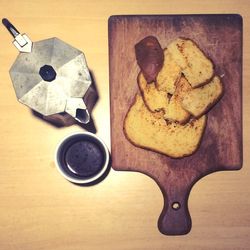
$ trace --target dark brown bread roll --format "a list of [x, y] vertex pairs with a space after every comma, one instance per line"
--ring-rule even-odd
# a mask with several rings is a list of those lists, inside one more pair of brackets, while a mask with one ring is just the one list
[[153, 36], [148, 36], [135, 45], [135, 49], [136, 59], [139, 66], [147, 82], [149, 83], [155, 80], [158, 73], [161, 69], [163, 65], [164, 57], [163, 51], [157, 39]]

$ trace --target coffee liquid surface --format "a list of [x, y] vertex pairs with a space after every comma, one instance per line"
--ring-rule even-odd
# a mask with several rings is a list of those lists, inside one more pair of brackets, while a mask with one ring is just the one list
[[86, 141], [78, 141], [73, 143], [67, 148], [65, 156], [65, 161], [66, 165], [70, 171], [79, 176], [84, 177], [89, 177], [93, 176], [99, 172], [102, 169], [104, 160], [103, 153], [97, 144], [93, 142], [84, 140]]

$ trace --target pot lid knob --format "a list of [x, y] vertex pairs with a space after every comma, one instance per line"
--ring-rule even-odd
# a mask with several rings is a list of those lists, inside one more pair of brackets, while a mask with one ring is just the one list
[[39, 73], [43, 80], [46, 81], [50, 82], [54, 80], [55, 80], [56, 76], [56, 73], [54, 69], [51, 65], [45, 65], [41, 67]]

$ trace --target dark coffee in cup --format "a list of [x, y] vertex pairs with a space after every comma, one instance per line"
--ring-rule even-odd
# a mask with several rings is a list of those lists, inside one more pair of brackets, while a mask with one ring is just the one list
[[105, 144], [94, 134], [85, 132], [86, 133], [79, 133], [69, 136], [62, 141], [58, 147], [56, 155], [56, 164], [58, 169], [63, 175], [67, 179], [72, 182], [81, 184], [85, 184], [90, 183], [96, 181], [103, 176], [107, 170], [109, 161], [109, 153], [107, 148]]

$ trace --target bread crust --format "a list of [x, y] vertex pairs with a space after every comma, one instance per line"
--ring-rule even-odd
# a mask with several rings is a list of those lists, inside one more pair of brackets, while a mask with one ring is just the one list
[[[184, 124], [188, 121], [190, 117], [190, 113], [183, 109], [181, 105], [181, 100], [183, 95], [191, 86], [187, 81], [184, 76], [181, 76], [177, 84], [176, 89], [173, 95], [169, 99], [167, 96], [167, 92], [158, 90], [156, 87], [154, 82], [148, 84], [141, 71], [137, 76], [137, 81], [140, 92], [144, 102], [149, 111], [153, 113], [157, 113], [166, 120], [175, 122], [179, 122], [180, 124]], [[152, 106], [156, 105], [157, 107]]]
[[[137, 143], [133, 140], [131, 139], [126, 130], [126, 126], [129, 113], [130, 115], [131, 110], [134, 106], [138, 100], [138, 98], [142, 98], [143, 97], [138, 94], [137, 93], [131, 105], [130, 106], [128, 111], [124, 119], [123, 128], [123, 132], [127, 140], [133, 145], [137, 147], [155, 152], [159, 153], [166, 156], [176, 159], [177, 159], [189, 156], [190, 155], [197, 151], [201, 142], [205, 129], [207, 120], [207, 118], [205, 115], [203, 119], [204, 119], [203, 127], [201, 129], [201, 133], [197, 144], [192, 151], [187, 152], [180, 155], [175, 154], [175, 155], [170, 153], [170, 154], [154, 148], [144, 145]], [[190, 125], [191, 124], [198, 119], [193, 119], [190, 121]], [[164, 119], [160, 117], [159, 117], [156, 119]], [[167, 124], [166, 122], [166, 126], [168, 126]], [[167, 137], [166, 140], [168, 139]]]
[[172, 58], [168, 50], [168, 48], [165, 48], [163, 51], [164, 56], [163, 65], [156, 78], [155, 84], [157, 89], [160, 91], [165, 91], [170, 94], [173, 94], [176, 88], [176, 83], [180, 80], [181, 76], [181, 69]]
[[[179, 37], [171, 43], [170, 43], [169, 47], [172, 46], [174, 46], [176, 42], [178, 48], [178, 41], [182, 43], [182, 46], [179, 46], [178, 50], [182, 55], [184, 57], [185, 63], [185, 68], [184, 68], [180, 66], [182, 68], [182, 72], [185, 76], [192, 86], [194, 88], [200, 87], [206, 84], [213, 78], [215, 74], [214, 65], [213, 61], [203, 52], [196, 42], [188, 38], [183, 37]], [[190, 42], [193, 46], [197, 48], [199, 53], [201, 53], [204, 58], [211, 67], [211, 73], [209, 77], [205, 79], [204, 79], [198, 83], [194, 84], [192, 84], [186, 75], [184, 71], [189, 68], [188, 64], [191, 63], [187, 60], [189, 59], [184, 55], [184, 51], [183, 47], [185, 42]], [[170, 50], [170, 54], [172, 53]]]
[[[156, 110], [152, 110], [152, 109], [149, 104], [147, 100], [146, 99], [145, 93], [143, 88], [141, 87], [140, 80], [141, 82], [140, 77], [144, 77], [143, 73], [141, 72], [140, 71], [137, 77], [137, 82], [140, 93], [146, 106], [150, 112], [155, 113], [159, 113], [159, 115], [163, 116], [165, 112], [165, 110], [167, 103], [167, 92], [166, 95], [166, 103], [161, 106], [163, 107], [160, 107]], [[156, 83], [152, 82], [151, 83], [147, 83], [145, 84], [153, 85]], [[146, 83], [146, 80], [145, 81]]]
[[[200, 111], [193, 112], [193, 111], [190, 106], [190, 108], [188, 108], [187, 103], [185, 106], [185, 96], [183, 100], [182, 99], [182, 104], [181, 104], [183, 108], [184, 109], [192, 115], [197, 118], [198, 118], [205, 114], [206, 113], [208, 113], [212, 107], [216, 105], [223, 95], [224, 94], [224, 90], [223, 85], [219, 77], [217, 76], [215, 76], [212, 80], [212, 81], [208, 83], [208, 84], [201, 87], [200, 88], [200, 92], [205, 92], [205, 90], [203, 90], [209, 86], [209, 84], [217, 84], [218, 90], [219, 92], [216, 96], [216, 93], [214, 93], [214, 96], [208, 96], [206, 100], [210, 101], [209, 102], [210, 103], [202, 105], [205, 107], [201, 108], [200, 107]], [[199, 91], [199, 88], [196, 88], [192, 90], [189, 92], [195, 91]], [[191, 93], [187, 93], [188, 96]], [[209, 99], [209, 98], [213, 98], [210, 100]], [[218, 82], [215, 82], [216, 81]]]
[[170, 97], [169, 104], [165, 112], [164, 117], [165, 120], [171, 120], [169, 121], [179, 122], [180, 124], [184, 124], [189, 121], [190, 117], [190, 113], [183, 108], [181, 104], [181, 102], [186, 93], [191, 89], [192, 89], [190, 85], [183, 75], [182, 75], [179, 80], [177, 84], [176, 83], [176, 88], [174, 94]]

